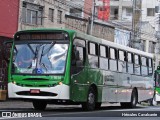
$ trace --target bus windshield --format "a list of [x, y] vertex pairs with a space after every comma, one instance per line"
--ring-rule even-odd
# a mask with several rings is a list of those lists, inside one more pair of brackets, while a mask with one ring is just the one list
[[61, 44], [54, 42], [50, 42], [52, 43], [44, 43], [46, 44], [38, 43], [40, 44], [35, 43], [15, 44], [14, 48], [13, 59], [12, 71], [13, 73], [28, 74], [63, 74], [65, 69], [66, 60], [68, 48], [68, 44]]

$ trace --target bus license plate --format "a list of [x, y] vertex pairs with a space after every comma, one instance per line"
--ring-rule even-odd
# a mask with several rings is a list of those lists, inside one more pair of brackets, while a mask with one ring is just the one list
[[38, 89], [30, 89], [30, 93], [36, 93], [36, 94], [40, 93], [40, 90]]

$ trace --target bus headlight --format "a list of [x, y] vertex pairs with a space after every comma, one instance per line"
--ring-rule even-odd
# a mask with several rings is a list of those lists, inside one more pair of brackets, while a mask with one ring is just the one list
[[57, 84], [61, 85], [64, 83], [60, 82]]
[[14, 81], [11, 82], [14, 84], [16, 84], [16, 82]]

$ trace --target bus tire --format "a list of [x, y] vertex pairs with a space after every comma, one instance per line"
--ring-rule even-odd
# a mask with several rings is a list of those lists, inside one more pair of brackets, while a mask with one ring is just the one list
[[95, 106], [95, 109], [100, 109], [102, 103], [101, 102], [97, 102]]
[[39, 100], [36, 100], [32, 101], [33, 106], [35, 110], [45, 110], [45, 109], [47, 105], [48, 104], [44, 101]]
[[129, 103], [121, 102], [120, 104], [122, 108], [126, 108], [129, 107]]
[[131, 102], [128, 103], [128, 107], [131, 108], [135, 108], [138, 102], [138, 98], [137, 91], [134, 89], [132, 92], [131, 98]]
[[88, 111], [90, 111], [95, 110], [96, 104], [96, 93], [94, 89], [92, 88], [94, 87], [90, 87], [89, 92], [88, 90], [87, 101], [83, 103], [82, 104], [82, 109]]

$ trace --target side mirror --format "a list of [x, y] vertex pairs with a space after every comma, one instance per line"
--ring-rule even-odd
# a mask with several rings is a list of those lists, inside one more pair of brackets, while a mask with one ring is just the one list
[[83, 66], [83, 61], [79, 60], [77, 62], [76, 60], [76, 65], [79, 66]]
[[81, 59], [79, 57], [79, 51], [75, 51], [75, 55], [76, 59], [77, 60]]
[[9, 62], [10, 56], [10, 50], [12, 46], [13, 42], [14, 41], [5, 41], [4, 43], [3, 41], [3, 46], [2, 47], [4, 59], [8, 62]]

